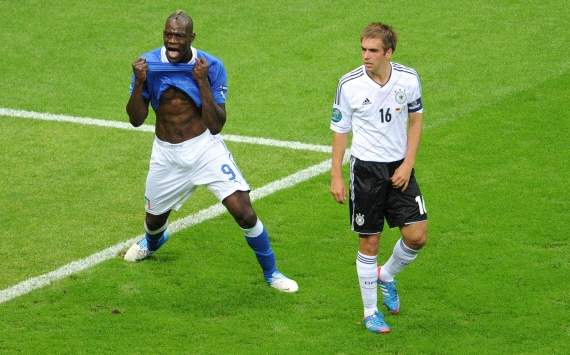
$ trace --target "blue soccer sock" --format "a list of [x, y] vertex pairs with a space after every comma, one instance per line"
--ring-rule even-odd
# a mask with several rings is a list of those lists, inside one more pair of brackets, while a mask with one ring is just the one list
[[264, 276], [266, 280], [269, 279], [276, 270], [275, 256], [271, 247], [268, 234], [260, 220], [258, 219], [254, 227], [247, 229], [242, 229], [245, 234], [245, 238], [248, 244], [254, 252], [259, 263], [263, 271]]
[[159, 241], [162, 237], [165, 232], [167, 228], [167, 224], [163, 225], [162, 227], [158, 229], [153, 231], [149, 230], [145, 222], [145, 238], [147, 242], [148, 248], [150, 251], [154, 251], [158, 249], [159, 245]]

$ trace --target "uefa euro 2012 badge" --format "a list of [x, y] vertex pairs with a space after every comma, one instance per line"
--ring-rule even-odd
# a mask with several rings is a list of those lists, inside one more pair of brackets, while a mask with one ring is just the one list
[[407, 97], [405, 91], [402, 89], [400, 88], [395, 91], [395, 101], [399, 104], [404, 104], [406, 101]]
[[340, 110], [336, 108], [333, 108], [331, 120], [332, 122], [336, 123], [342, 120], [342, 114]]

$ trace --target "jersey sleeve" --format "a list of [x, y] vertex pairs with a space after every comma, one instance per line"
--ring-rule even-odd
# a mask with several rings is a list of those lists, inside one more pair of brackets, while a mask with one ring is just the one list
[[216, 66], [213, 67], [209, 74], [211, 89], [214, 100], [217, 104], [224, 104], [226, 101], [228, 89], [227, 78], [227, 74], [223, 64], [219, 61]]
[[416, 112], [421, 113], [423, 112], [423, 105], [421, 95], [421, 84], [420, 80], [419, 75], [416, 75], [416, 79], [410, 90], [410, 94], [407, 106], [408, 106], [408, 113], [412, 113]]
[[337, 87], [337, 91], [333, 105], [331, 118], [330, 129], [335, 132], [340, 133], [347, 133], [351, 131], [352, 127], [352, 115], [353, 111], [346, 96], [346, 89], [343, 92], [341, 83], [339, 81], [339, 86]]

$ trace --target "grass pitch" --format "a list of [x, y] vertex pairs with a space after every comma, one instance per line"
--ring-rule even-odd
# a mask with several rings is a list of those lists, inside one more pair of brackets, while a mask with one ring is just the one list
[[[433, 2], [293, 1], [264, 2], [197, 1], [185, 7], [195, 19], [196, 46], [224, 59], [230, 79], [227, 133], [324, 144], [330, 144], [329, 117], [337, 79], [360, 63], [358, 33], [366, 23], [378, 20], [393, 24], [401, 36], [394, 60], [416, 68], [422, 77], [426, 127], [416, 169], [430, 216], [430, 240], [418, 259], [398, 277], [403, 314], [386, 317], [394, 332], [384, 337], [367, 333], [360, 324], [361, 304], [354, 267], [357, 239], [347, 227], [347, 206], [336, 205], [328, 193], [328, 173], [255, 202], [256, 210], [269, 229], [280, 268], [299, 282], [301, 289], [297, 295], [278, 294], [264, 284], [254, 258], [228, 214], [180, 232], [152, 259], [132, 266], [117, 258], [0, 306], [0, 353], [516, 353], [569, 353], [570, 347], [569, 243], [567, 233], [570, 119], [565, 109], [570, 92], [570, 65], [567, 48], [569, 11], [564, 1], [477, 3], [457, 0], [441, 5]], [[0, 117], [1, 166], [0, 177], [0, 290], [142, 233], [144, 183], [152, 134], [5, 117]], [[124, 121], [131, 63], [139, 54], [160, 45], [164, 18], [181, 4], [149, 1], [123, 2], [24, 1], [17, 3], [1, 2], [0, 107], [101, 118]], [[328, 155], [233, 143], [229, 144], [244, 175], [255, 188], [326, 159]], [[174, 218], [208, 207], [215, 200], [202, 190]], [[383, 236], [380, 260], [385, 260], [399, 235], [392, 229]]]

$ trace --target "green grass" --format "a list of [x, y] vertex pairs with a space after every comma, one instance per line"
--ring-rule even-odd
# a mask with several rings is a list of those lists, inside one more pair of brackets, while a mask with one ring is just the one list
[[[493, 353], [570, 353], [570, 243], [567, 236], [570, 119], [565, 106], [570, 93], [570, 64], [567, 47], [569, 11], [564, 1], [476, 3], [460, 0], [441, 3], [420, 0], [403, 8], [400, 2], [328, 1], [196, 1], [186, 7], [195, 19], [196, 46], [224, 59], [230, 79], [229, 120], [224, 132], [322, 144], [330, 143], [329, 116], [337, 78], [359, 64], [358, 32], [367, 23], [377, 19], [393, 24], [401, 34], [395, 61], [417, 68], [422, 77], [426, 128], [416, 168], [430, 215], [429, 243], [416, 262], [398, 276], [403, 307], [400, 317], [386, 316], [394, 333], [381, 337], [365, 332], [360, 324], [361, 304], [354, 267], [357, 239], [347, 226], [347, 207], [334, 204], [328, 192], [328, 173], [255, 202], [255, 209], [269, 229], [280, 268], [298, 280], [302, 291], [294, 295], [278, 294], [264, 284], [254, 258], [231, 217], [227, 214], [180, 232], [150, 260], [132, 266], [118, 258], [0, 305], [0, 353]], [[152, 134], [0, 116], [0, 182], [0, 290], [142, 233], [143, 192]], [[160, 45], [164, 17], [181, 5], [175, 2], [92, 2], [0, 1], [1, 45], [0, 107], [94, 117], [124, 121], [131, 62], [141, 53]], [[228, 143], [242, 171], [254, 189], [325, 159], [328, 155], [242, 144]], [[191, 214], [216, 202], [203, 188], [172, 219]], [[380, 260], [385, 260], [399, 234], [391, 229], [383, 236]]]

